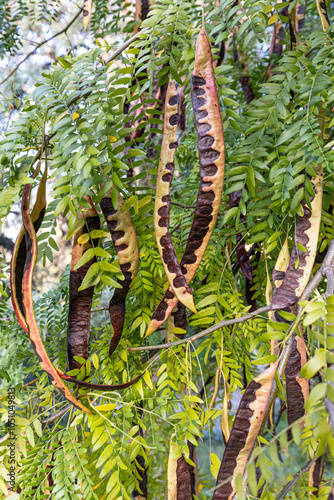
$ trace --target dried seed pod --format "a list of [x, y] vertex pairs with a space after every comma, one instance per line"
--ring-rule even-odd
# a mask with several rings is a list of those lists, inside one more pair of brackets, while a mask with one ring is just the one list
[[[296, 303], [303, 292], [309, 280], [315, 259], [321, 218], [323, 172], [321, 167], [318, 166], [317, 177], [312, 180], [313, 187], [315, 195], [311, 202], [311, 211], [304, 200], [302, 204], [304, 212], [303, 216], [298, 215], [296, 224], [295, 235], [295, 241], [291, 256], [290, 262], [280, 287], [274, 291], [273, 295], [272, 306], [277, 306], [282, 309], [288, 306]], [[302, 245], [306, 251], [297, 250], [297, 244]]]
[[[307, 379], [300, 377], [300, 371], [307, 361], [307, 355], [305, 343], [303, 338], [297, 335], [294, 341], [290, 355], [285, 369], [286, 385], [286, 394], [287, 414], [288, 424], [290, 425], [297, 420], [303, 417], [305, 413], [304, 405], [309, 395], [309, 383]], [[292, 439], [291, 430], [289, 429], [287, 438]], [[300, 426], [303, 427], [303, 421], [301, 421]]]
[[[225, 151], [223, 127], [213, 71], [210, 42], [203, 28], [198, 36], [194, 71], [191, 80], [191, 90], [192, 100], [198, 137], [198, 145], [200, 165], [200, 186], [197, 198], [195, 212], [185, 251], [181, 261], [181, 269], [186, 278], [188, 285], [198, 269], [216, 223], [218, 213], [222, 195], [225, 166]], [[178, 301], [170, 286], [153, 314], [146, 336], [155, 331], [169, 317]]]
[[[22, 226], [15, 243], [12, 256], [10, 268], [10, 275], [11, 297], [14, 311], [19, 323], [25, 332], [28, 333], [28, 329], [26, 324], [24, 306], [23, 306], [22, 283], [26, 258], [26, 243], [24, 226]], [[30, 216], [36, 233], [37, 233], [42, 223], [44, 217], [46, 205], [46, 190], [47, 170], [45, 169], [44, 173], [39, 185], [35, 203]], [[31, 178], [35, 178], [38, 174], [40, 166], [38, 166]], [[32, 185], [30, 183], [26, 189], [31, 191]]]
[[[289, 265], [290, 255], [288, 245], [288, 238], [286, 238], [284, 243], [281, 249], [276, 263], [274, 269], [272, 273], [272, 277], [274, 285], [274, 291], [276, 291], [281, 285], [287, 269]], [[278, 354], [278, 340], [271, 340], [271, 354], [276, 355]], [[269, 315], [269, 319], [275, 322], [275, 312], [270, 310]], [[268, 306], [271, 301], [267, 301]]]
[[187, 307], [191, 310], [196, 313], [191, 290], [187, 284], [186, 279], [181, 270], [169, 231], [170, 209], [170, 196], [169, 191], [174, 172], [174, 154], [178, 144], [177, 139], [177, 131], [179, 119], [178, 109], [179, 103], [179, 97], [174, 84], [170, 81], [168, 87], [165, 104], [164, 125], [164, 130], [156, 186], [156, 195], [154, 213], [154, 226], [157, 244], [167, 277], [174, 293], [178, 299]]
[[[252, 282], [253, 276], [253, 267], [250, 261], [250, 256], [247, 250], [246, 251], [246, 246], [244, 238], [239, 231], [236, 236], [237, 244], [236, 249], [236, 253], [238, 261], [240, 265], [240, 268], [243, 274]], [[234, 191], [230, 196], [230, 208], [238, 207], [241, 199], [242, 190]], [[246, 218], [242, 217], [240, 219], [240, 224], [246, 223]]]
[[88, 359], [88, 353], [90, 330], [90, 322], [92, 302], [94, 291], [94, 285], [81, 291], [79, 289], [91, 265], [96, 262], [96, 258], [93, 258], [88, 262], [76, 270], [74, 268], [84, 253], [90, 248], [97, 245], [98, 239], [92, 240], [92, 245], [90, 240], [85, 243], [81, 244], [77, 240], [85, 233], [100, 229], [100, 219], [91, 199], [92, 198], [88, 198], [91, 208], [80, 214], [78, 219], [85, 218], [85, 225], [78, 230], [74, 236], [69, 285], [69, 308], [67, 338], [67, 347], [69, 364], [70, 370], [80, 368], [81, 364], [73, 358], [79, 356]]
[[85, 29], [87, 28], [91, 15], [92, 0], [84, 0], [83, 7], [83, 24]]
[[321, 455], [311, 466], [309, 470], [309, 481], [308, 483], [310, 487], [314, 488], [316, 489], [312, 491], [312, 497], [318, 497], [319, 493], [320, 481], [320, 477], [322, 457]]
[[186, 333], [177, 333], [179, 334], [174, 333], [174, 328], [178, 328], [186, 331], [188, 324], [186, 310], [185, 306], [179, 302], [176, 307], [172, 314], [168, 317], [166, 325], [166, 341], [168, 342], [174, 340], [174, 336], [179, 339], [183, 339]]
[[326, 0], [316, 0], [317, 9], [319, 14], [323, 31], [325, 31], [329, 28], [330, 24], [329, 18], [328, 16], [327, 9]]
[[139, 30], [141, 22], [145, 20], [147, 17], [150, 7], [150, 1], [148, 0], [136, 0], [135, 5], [135, 19], [136, 21], [140, 21], [136, 26], [134, 30], [136, 34]]
[[[145, 458], [141, 455], [137, 455], [135, 459], [135, 474], [138, 484], [131, 496], [137, 500], [146, 500], [148, 496], [147, 484], [148, 478], [147, 472], [148, 468]], [[138, 432], [134, 436], [144, 436], [142, 425], [143, 413], [143, 400], [141, 400], [139, 404], [137, 421], [132, 422], [134, 427], [138, 423]]]
[[113, 336], [111, 340], [109, 354], [113, 353], [119, 343], [123, 330], [125, 314], [125, 299], [132, 282], [138, 271], [139, 259], [138, 243], [136, 233], [129, 210], [121, 211], [124, 204], [121, 194], [117, 193], [118, 197], [118, 204], [117, 209], [114, 208], [111, 198], [111, 190], [101, 201], [101, 207], [114, 244], [115, 249], [118, 255], [121, 269], [124, 276], [124, 280], [120, 282], [122, 289], [117, 288], [109, 304], [109, 313], [114, 332]]
[[[196, 496], [196, 475], [193, 467], [187, 463], [183, 455], [177, 459], [173, 457], [175, 445], [171, 444], [169, 456], [167, 474], [168, 500], [192, 500], [194, 493]], [[193, 460], [195, 457], [193, 448], [192, 453], [193, 457], [189, 456]]]
[[23, 274], [22, 285], [22, 301], [27, 331], [33, 347], [39, 359], [41, 367], [50, 377], [52, 382], [68, 401], [72, 403], [77, 408], [87, 413], [91, 413], [91, 411], [74, 398], [61, 379], [57, 370], [53, 365], [47, 354], [42, 340], [40, 336], [35, 317], [34, 312], [32, 293], [32, 279], [37, 257], [37, 241], [36, 232], [29, 211], [30, 194], [31, 190], [30, 185], [26, 185], [23, 191], [22, 200], [22, 217], [25, 230], [26, 252], [26, 260]]
[[300, 32], [303, 27], [305, 23], [305, 19], [306, 5], [303, 5], [298, 2], [297, 3], [296, 8], [295, 21], [296, 25], [296, 29], [297, 33]]
[[244, 474], [245, 468], [262, 423], [269, 398], [270, 393], [278, 364], [278, 360], [249, 383], [244, 392], [235, 417], [230, 437], [227, 443], [217, 478], [217, 489], [215, 489], [212, 500], [232, 500], [236, 492], [235, 480], [238, 473]]

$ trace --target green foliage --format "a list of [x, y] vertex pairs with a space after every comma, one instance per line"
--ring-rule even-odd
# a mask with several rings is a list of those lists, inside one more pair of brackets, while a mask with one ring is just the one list
[[[96, 256], [97, 261], [86, 277], [83, 288], [95, 284], [89, 359], [77, 358], [83, 366], [70, 374], [95, 383], [116, 384], [128, 381], [146, 369], [142, 379], [123, 392], [91, 393], [85, 388], [76, 389], [94, 412], [87, 417], [70, 407], [52, 423], [40, 423], [67, 405], [43, 373], [26, 336], [17, 324], [9, 301], [8, 264], [1, 258], [0, 315], [1, 375], [4, 392], [15, 382], [18, 418], [17, 482], [23, 499], [61, 498], [110, 500], [129, 499], [138, 485], [139, 457], [143, 457], [147, 466], [149, 498], [165, 499], [168, 444], [172, 436], [176, 456], [189, 457], [189, 444], [210, 447], [212, 471], [201, 477], [200, 500], [210, 498], [224, 448], [218, 425], [225, 418], [224, 397], [231, 403], [226, 416], [231, 429], [241, 390], [272, 360], [270, 341], [275, 339], [284, 347], [291, 327], [259, 315], [246, 322], [222, 327], [196, 343], [174, 346], [150, 358], [128, 348], [160, 343], [164, 338], [164, 328], [145, 338], [151, 315], [166, 289], [166, 281], [153, 230], [154, 189], [159, 157], [163, 113], [156, 89], [163, 89], [170, 76], [185, 90], [188, 128], [180, 134], [175, 159], [176, 169], [171, 191], [171, 230], [176, 253], [180, 260], [189, 234], [199, 183], [199, 164], [189, 85], [194, 62], [196, 37], [200, 29], [201, 7], [193, 2], [158, 0], [141, 26], [141, 36], [115, 60], [105, 65], [101, 56], [107, 41], [79, 56], [65, 55], [49, 70], [37, 76], [34, 92], [25, 98], [23, 110], [9, 128], [0, 145], [0, 222], [4, 221], [14, 204], [20, 203], [23, 185], [33, 181], [33, 192], [43, 172], [45, 156], [48, 164], [48, 207], [39, 235], [39, 259], [48, 267], [58, 249], [55, 234], [60, 219], [68, 220], [68, 241], [79, 227], [78, 214], [87, 207], [86, 196], [91, 196], [97, 208], [104, 194], [113, 187], [121, 192], [136, 229], [140, 256], [139, 270], [128, 295], [123, 336], [111, 360], [108, 354], [111, 328], [106, 307], [122, 273], [105, 223], [98, 235], [101, 247], [87, 250], [78, 266]], [[245, 315], [252, 303], [244, 297], [247, 285], [258, 307], [266, 305], [266, 287], [286, 235], [293, 246], [296, 217], [302, 214], [302, 199], [309, 205], [314, 193], [311, 179], [320, 163], [324, 170], [324, 194], [318, 251], [321, 256], [333, 238], [333, 146], [334, 106], [333, 27], [323, 34], [313, 5], [307, 6], [305, 27], [295, 51], [289, 50], [289, 34], [285, 28], [283, 57], [274, 59], [269, 53], [272, 19], [288, 22], [280, 7], [265, 0], [246, 1], [241, 7], [230, 0], [205, 5], [206, 29], [215, 45], [225, 41], [225, 60], [215, 70], [226, 143], [226, 169], [223, 198], [217, 224], [192, 286], [198, 314], [189, 317], [189, 336], [222, 321]], [[309, 359], [300, 374], [312, 382], [304, 421], [288, 426], [283, 406], [286, 402], [285, 380], [280, 381], [272, 425], [266, 424], [247, 469], [250, 494], [269, 499], [278, 497], [284, 484], [313, 456], [327, 456], [319, 499], [328, 497], [334, 453], [334, 439], [328, 416], [328, 403], [334, 403], [333, 348], [334, 301], [321, 284], [309, 301], [305, 301], [299, 323], [307, 345]], [[68, 265], [56, 289], [35, 297], [35, 313], [45, 346], [52, 362], [64, 372], [68, 368], [66, 350], [69, 269]], [[89, 29], [95, 36], [132, 33], [135, 24], [132, 12], [120, 1], [95, 0]], [[250, 286], [235, 268], [238, 231], [248, 245], [254, 245], [254, 278]], [[18, 28], [6, 2], [3, 17], [9, 39], [0, 38], [0, 53], [16, 53]], [[4, 493], [8, 464], [7, 441], [0, 443], [0, 487]], [[37, 1], [31, 19], [51, 21], [60, 10], [57, 2], [48, 14]], [[291, 490], [291, 498], [307, 498], [309, 490], [306, 472]], [[247, 74], [256, 98], [246, 105], [240, 77]], [[37, 180], [30, 180], [41, 146], [46, 149]], [[230, 194], [241, 190], [239, 207], [230, 208]], [[242, 476], [236, 479], [238, 497], [244, 497]], [[219, 435], [219, 451], [212, 452], [211, 437]], [[287, 322], [295, 321], [295, 314], [281, 312]], [[6, 396], [1, 411], [3, 421], [7, 418]], [[265, 78], [269, 60], [272, 66], [270, 79]], [[218, 366], [217, 393], [212, 394]], [[33, 386], [21, 387], [37, 377]], [[205, 467], [198, 452], [199, 467]]]

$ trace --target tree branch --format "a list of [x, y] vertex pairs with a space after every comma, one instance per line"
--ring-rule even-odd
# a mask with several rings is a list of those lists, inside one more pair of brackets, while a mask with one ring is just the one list
[[307, 463], [299, 472], [295, 474], [293, 479], [286, 485], [282, 492], [276, 500], [283, 500], [286, 495], [290, 491], [301, 476], [310, 469], [313, 464], [317, 459], [319, 457], [315, 457]]
[[242, 323], [252, 318], [257, 315], [274, 310], [280, 309], [280, 307], [274, 307], [270, 304], [271, 305], [260, 308], [253, 312], [238, 318], [234, 318], [230, 320], [222, 321], [203, 331], [197, 334], [187, 338], [173, 342], [164, 344], [136, 347], [129, 348], [129, 352], [130, 351], [151, 350], [156, 349], [162, 350], [160, 349], [168, 348], [186, 343], [191, 343], [215, 331], [220, 328], [238, 323]]
[[83, 8], [81, 8], [67, 26], [57, 33], [51, 37], [45, 40], [37, 45], [34, 50], [27, 54], [27, 56], [20, 62], [17, 65], [0, 83], [0, 86], [8, 80], [17, 70], [29, 57], [36, 53], [37, 49], [38, 49], [45, 44], [62, 34], [67, 32], [67, 31], [70, 27], [76, 20], [82, 12]]
[[[274, 310], [283, 309], [280, 307], [273, 307], [270, 303], [270, 305], [260, 308], [253, 312], [241, 317], [219, 322], [211, 327], [197, 334], [187, 338], [166, 344], [143, 346], [129, 348], [129, 351], [136, 351], [168, 348], [186, 343], [191, 343], [225, 326], [244, 322], [260, 314]], [[326, 275], [327, 271], [334, 268], [334, 238], [331, 243], [328, 251], [321, 267], [305, 289], [302, 295], [298, 301], [302, 301], [308, 299], [309, 297], [321, 282]], [[281, 367], [285, 364], [290, 354], [295, 336], [292, 333], [282, 354]], [[299, 308], [297, 319], [291, 326], [291, 331], [293, 332], [302, 308]], [[280, 367], [278, 371], [282, 371]]]

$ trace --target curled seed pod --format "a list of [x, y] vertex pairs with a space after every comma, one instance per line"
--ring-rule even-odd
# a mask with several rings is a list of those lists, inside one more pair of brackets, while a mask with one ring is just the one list
[[227, 443], [217, 477], [216, 488], [211, 500], [232, 500], [236, 492], [235, 480], [238, 473], [244, 474], [245, 468], [262, 423], [279, 360], [278, 360], [249, 383], [244, 392], [235, 417], [230, 437]]
[[[73, 358], [79, 356], [88, 359], [88, 353], [90, 330], [90, 324], [91, 310], [94, 291], [94, 285], [81, 291], [79, 289], [91, 265], [97, 261], [95, 257], [89, 260], [86, 264], [75, 270], [76, 265], [84, 253], [93, 246], [89, 240], [81, 245], [78, 241], [81, 235], [101, 228], [100, 219], [90, 197], [89, 200], [91, 208], [80, 214], [78, 219], [85, 218], [85, 225], [78, 230], [74, 236], [69, 285], [69, 308], [67, 338], [67, 350], [70, 370], [80, 368], [81, 364]], [[96, 239], [91, 242], [95, 247], [99, 239]]]
[[[22, 283], [26, 258], [26, 243], [24, 226], [22, 226], [15, 243], [12, 256], [10, 268], [10, 275], [11, 297], [14, 311], [20, 325], [27, 334], [28, 332], [25, 317], [25, 312], [23, 304]], [[34, 206], [30, 216], [36, 233], [37, 233], [42, 223], [45, 214], [46, 202], [46, 190], [47, 170], [45, 169], [44, 173], [39, 185]], [[40, 166], [39, 164], [32, 177], [35, 178], [38, 174]], [[30, 183], [26, 189], [31, 191], [32, 186]]]
[[319, 14], [323, 31], [325, 31], [329, 28], [330, 24], [329, 18], [328, 16], [327, 9], [326, 0], [316, 0], [317, 9]]
[[113, 336], [111, 340], [109, 354], [113, 353], [119, 343], [123, 330], [125, 314], [125, 299], [132, 282], [138, 271], [139, 259], [138, 243], [136, 233], [129, 210], [121, 211], [124, 204], [121, 196], [117, 191], [118, 201], [118, 207], [114, 208], [111, 197], [111, 190], [101, 201], [101, 207], [116, 251], [118, 255], [121, 269], [124, 276], [124, 280], [120, 282], [122, 289], [117, 288], [109, 304], [109, 313], [114, 332]]
[[167, 472], [167, 476], [168, 500], [192, 500], [194, 494], [196, 489], [196, 479], [194, 471], [190, 471], [190, 467], [193, 469], [186, 461], [183, 455], [177, 458], [174, 457], [175, 451], [175, 445], [171, 444], [170, 448]]
[[[290, 425], [297, 420], [303, 417], [305, 413], [304, 405], [309, 395], [309, 383], [307, 379], [300, 377], [300, 371], [307, 361], [307, 355], [305, 343], [303, 338], [297, 335], [294, 341], [290, 355], [285, 369], [286, 385], [287, 420]], [[291, 430], [289, 428], [288, 435], [288, 439], [292, 438]], [[303, 421], [301, 421], [299, 426], [303, 427]]]
[[170, 81], [168, 87], [165, 104], [164, 123], [164, 130], [156, 186], [156, 195], [154, 213], [154, 226], [157, 244], [167, 277], [175, 295], [183, 304], [191, 310], [196, 313], [192, 293], [181, 270], [169, 231], [170, 209], [170, 196], [169, 191], [174, 172], [174, 154], [178, 144], [177, 139], [177, 131], [179, 119], [178, 109], [179, 101], [179, 97], [174, 84]]
[[[198, 36], [194, 71], [191, 80], [191, 93], [197, 131], [200, 166], [200, 186], [197, 198], [195, 212], [185, 251], [181, 261], [181, 269], [186, 278], [188, 285], [196, 273], [208, 244], [216, 222], [222, 195], [225, 166], [225, 151], [223, 127], [213, 71], [210, 42], [203, 28]], [[170, 286], [153, 314], [146, 336], [153, 332], [169, 317], [178, 301]]]
[[72, 403], [77, 408], [87, 413], [91, 413], [91, 411], [79, 402], [69, 391], [61, 379], [57, 370], [52, 363], [48, 356], [46, 351], [38, 329], [34, 313], [32, 293], [32, 279], [37, 257], [37, 241], [36, 232], [29, 211], [30, 191], [31, 193], [30, 185], [26, 185], [23, 191], [22, 200], [22, 217], [25, 230], [26, 252], [26, 260], [23, 274], [22, 285], [22, 301], [27, 331], [33, 347], [39, 359], [41, 367], [50, 377], [52, 382], [68, 401]]
[[[280, 287], [274, 291], [273, 295], [272, 306], [277, 306], [282, 309], [297, 302], [299, 298], [302, 294], [309, 280], [315, 259], [319, 232], [321, 217], [323, 172], [321, 167], [318, 167], [317, 177], [312, 180], [313, 187], [315, 195], [311, 202], [311, 209], [307, 206], [305, 201], [302, 202], [304, 212], [303, 216], [297, 215], [295, 234], [295, 241], [291, 256], [290, 262]], [[297, 244], [302, 245], [306, 251], [298, 250]]]
[[83, 24], [85, 29], [87, 28], [91, 15], [92, 0], [84, 0], [83, 7]]

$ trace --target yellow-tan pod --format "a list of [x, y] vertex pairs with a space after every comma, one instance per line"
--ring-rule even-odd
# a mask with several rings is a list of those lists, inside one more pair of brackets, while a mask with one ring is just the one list
[[174, 84], [171, 80], [168, 86], [165, 103], [164, 126], [159, 165], [157, 177], [155, 206], [154, 209], [154, 226], [157, 244], [167, 278], [176, 297], [187, 307], [191, 310], [196, 313], [192, 293], [181, 270], [169, 231], [170, 213], [170, 186], [173, 178], [174, 170], [174, 153], [178, 145], [177, 136], [177, 131], [179, 120], [179, 97]]
[[[223, 126], [213, 70], [210, 42], [204, 29], [201, 29], [197, 41], [195, 65], [191, 80], [191, 94], [198, 139], [197, 141], [199, 154], [200, 168], [200, 185], [197, 198], [194, 216], [185, 251], [181, 261], [181, 269], [189, 285], [200, 264], [216, 223], [222, 195], [225, 169], [225, 151]], [[178, 301], [176, 296], [170, 286], [152, 316], [146, 335], [152, 333], [164, 323], [172, 312]]]
[[243, 395], [236, 414], [230, 436], [226, 446], [218, 474], [216, 485], [212, 500], [231, 500], [235, 497], [236, 491], [236, 478], [239, 473], [244, 474], [248, 460], [262, 423], [267, 405], [278, 364], [278, 360], [267, 369], [248, 384]]
[[118, 201], [117, 208], [114, 208], [111, 197], [111, 192], [110, 190], [101, 202], [101, 208], [107, 224], [116, 251], [118, 256], [121, 270], [124, 276], [124, 280], [119, 281], [123, 288], [116, 288], [113, 296], [109, 304], [109, 313], [114, 332], [113, 336], [111, 340], [109, 354], [111, 355], [116, 348], [121, 338], [123, 330], [125, 315], [125, 300], [133, 280], [138, 271], [139, 259], [138, 243], [136, 233], [129, 210], [121, 211], [124, 204], [121, 194], [117, 191]]

